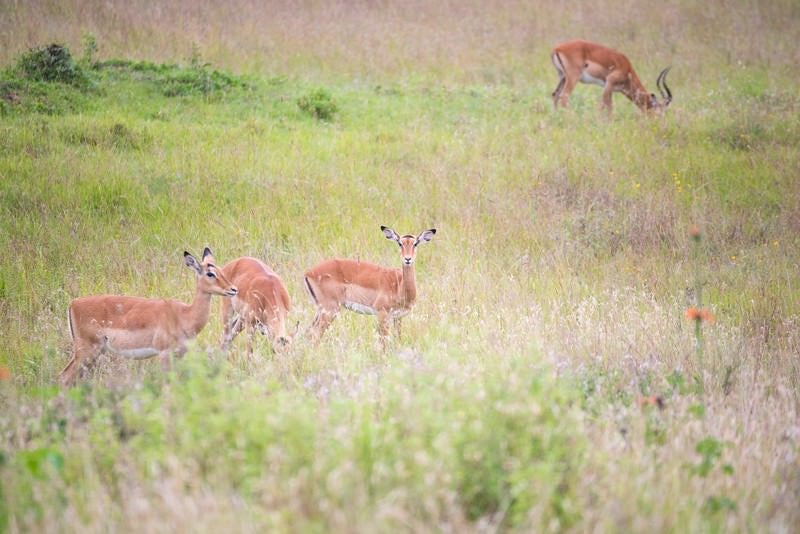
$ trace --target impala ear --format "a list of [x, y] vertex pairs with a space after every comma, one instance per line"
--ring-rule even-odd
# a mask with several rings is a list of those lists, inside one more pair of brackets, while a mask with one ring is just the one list
[[202, 262], [204, 265], [215, 264], [216, 262], [213, 253], [209, 247], [205, 247], [202, 258]]
[[419, 244], [423, 242], [428, 242], [432, 240], [436, 232], [436, 229], [428, 229], [420, 234], [416, 240], [416, 244]]
[[392, 229], [385, 226], [381, 226], [381, 229], [387, 239], [393, 240], [399, 242], [400, 238], [398, 234]]
[[185, 251], [184, 256], [185, 264], [196, 271], [198, 275], [202, 274], [202, 268], [200, 264], [193, 255]]

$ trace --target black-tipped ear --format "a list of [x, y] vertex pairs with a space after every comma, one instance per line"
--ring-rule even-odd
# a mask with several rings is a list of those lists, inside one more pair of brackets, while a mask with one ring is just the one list
[[209, 247], [205, 247], [202, 257], [202, 258], [204, 261], [207, 256], [213, 256], [213, 254], [210, 248]]
[[200, 264], [193, 255], [185, 251], [184, 256], [185, 264], [196, 271], [198, 275], [202, 273], [202, 268]]
[[436, 233], [436, 229], [434, 227], [433, 229], [429, 229], [421, 233], [418, 237], [416, 241], [417, 245], [422, 242], [427, 242], [431, 241]]
[[400, 238], [398, 234], [392, 229], [388, 227], [384, 226], [381, 226], [381, 229], [387, 239], [393, 240], [399, 242]]

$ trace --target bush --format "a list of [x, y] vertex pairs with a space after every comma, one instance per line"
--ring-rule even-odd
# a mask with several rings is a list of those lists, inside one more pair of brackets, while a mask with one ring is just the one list
[[338, 110], [337, 105], [328, 91], [322, 88], [319, 88], [306, 95], [301, 97], [297, 101], [297, 105], [303, 112], [307, 113], [315, 118], [326, 121], [331, 121]]
[[122, 74], [131, 73], [137, 73], [136, 80], [145, 80], [153, 83], [161, 94], [170, 97], [201, 95], [205, 97], [212, 97], [239, 88], [247, 88], [249, 84], [241, 77], [212, 69], [209, 64], [202, 64], [193, 59], [190, 66], [182, 66], [175, 64], [161, 64], [145, 61], [139, 62], [121, 59], [113, 59], [96, 63], [95, 66], [98, 70], [113, 69]]
[[33, 48], [18, 58], [17, 63], [17, 69], [21, 75], [30, 80], [48, 82], [59, 82], [77, 86], [85, 86], [88, 81], [85, 73], [75, 62], [67, 47], [55, 43], [43, 47]]

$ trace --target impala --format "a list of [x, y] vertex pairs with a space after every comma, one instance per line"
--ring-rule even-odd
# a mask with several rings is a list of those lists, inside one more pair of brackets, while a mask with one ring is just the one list
[[666, 84], [666, 78], [669, 68], [662, 70], [657, 79], [656, 84], [663, 99], [660, 103], [654, 94], [649, 93], [639, 79], [627, 57], [622, 53], [599, 44], [581, 40], [571, 40], [556, 46], [551, 53], [551, 59], [560, 77], [558, 84], [552, 95], [555, 108], [559, 103], [566, 108], [571, 93], [578, 82], [596, 84], [604, 87], [601, 107], [606, 109], [610, 115], [612, 111], [612, 94], [619, 91], [632, 101], [644, 112], [661, 111], [667, 108], [671, 102], [672, 95]]
[[387, 239], [399, 244], [402, 261], [402, 269], [385, 268], [371, 263], [347, 259], [333, 259], [324, 261], [307, 272], [304, 277], [305, 285], [317, 309], [312, 328], [312, 335], [315, 340], [319, 339], [343, 306], [347, 309], [362, 314], [376, 315], [378, 320], [378, 331], [381, 347], [385, 348], [389, 332], [389, 320], [393, 320], [398, 337], [400, 335], [400, 319], [410, 312], [416, 301], [417, 293], [414, 264], [418, 245], [432, 240], [436, 230], [428, 229], [417, 236], [409, 235], [399, 236], [393, 229], [381, 226], [382, 231]]
[[186, 342], [196, 337], [208, 322], [212, 295], [233, 296], [237, 294], [237, 289], [215, 265], [211, 250], [206, 247], [200, 263], [190, 253], [184, 252], [185, 264], [197, 272], [195, 297], [190, 305], [173, 299], [154, 299], [130, 296], [104, 295], [82, 297], [74, 299], [69, 306], [68, 318], [73, 344], [73, 356], [59, 375], [60, 382], [64, 385], [72, 384], [84, 364], [91, 363], [100, 353], [105, 352], [137, 360], [159, 356], [164, 369], [169, 369], [171, 353], [181, 356], [186, 352]]
[[274, 350], [278, 352], [291, 343], [291, 339], [286, 330], [286, 317], [290, 307], [289, 295], [281, 278], [260, 260], [248, 257], [241, 257], [226, 264], [222, 269], [223, 274], [240, 290], [236, 296], [222, 301], [222, 317], [224, 330], [222, 346], [223, 350], [227, 350], [235, 336], [247, 326], [248, 338], [247, 349], [249, 355], [253, 353], [253, 337], [256, 330], [268, 336]]

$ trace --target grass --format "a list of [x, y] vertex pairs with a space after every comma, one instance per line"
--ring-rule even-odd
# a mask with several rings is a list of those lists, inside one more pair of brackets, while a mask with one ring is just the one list
[[[799, 15], [793, 2], [667, 5], [657, 19], [638, 1], [611, 17], [584, 5], [564, 19], [555, 5], [511, 2], [489, 9], [478, 3], [359, 6], [333, 3], [261, 9], [244, 0], [222, 13], [212, 5], [25, 2], [0, 6], [0, 60], [8, 67], [0, 83], [0, 337], [0, 453], [0, 530], [166, 530], [389, 531], [588, 531], [793, 531], [800, 523], [799, 417], [800, 221], [798, 80], [793, 68]], [[77, 295], [115, 293], [190, 299], [194, 282], [181, 254], [211, 246], [220, 262], [248, 254], [266, 260], [286, 281], [301, 330], [314, 318], [300, 275], [320, 260], [338, 255], [398, 266], [397, 251], [379, 233], [383, 223], [403, 233], [437, 227], [437, 236], [417, 257], [419, 302], [386, 353], [375, 351], [375, 320], [352, 314], [340, 315], [317, 348], [300, 339], [288, 354], [276, 357], [262, 340], [250, 362], [239, 345], [228, 362], [217, 350], [221, 334], [218, 305], [188, 355], [166, 376], [156, 363], [106, 358], [74, 389], [60, 390], [54, 380], [71, 351], [65, 309]], [[554, 42], [577, 34], [611, 43], [627, 52], [645, 82], [668, 63], [675, 100], [667, 116], [647, 121], [619, 97], [611, 122], [598, 113], [599, 90], [578, 86], [569, 110], [553, 112], [549, 94], [557, 81], [546, 54]], [[83, 87], [30, 80], [12, 69], [20, 53], [56, 41], [69, 45], [89, 79]], [[702, 325], [702, 366], [697, 355], [695, 324], [684, 315], [696, 302], [697, 284], [716, 323]], [[86, 32], [96, 36], [97, 55], [76, 53]], [[693, 224], [703, 235], [698, 244], [689, 235]], [[336, 111], [322, 121], [314, 107]]]

